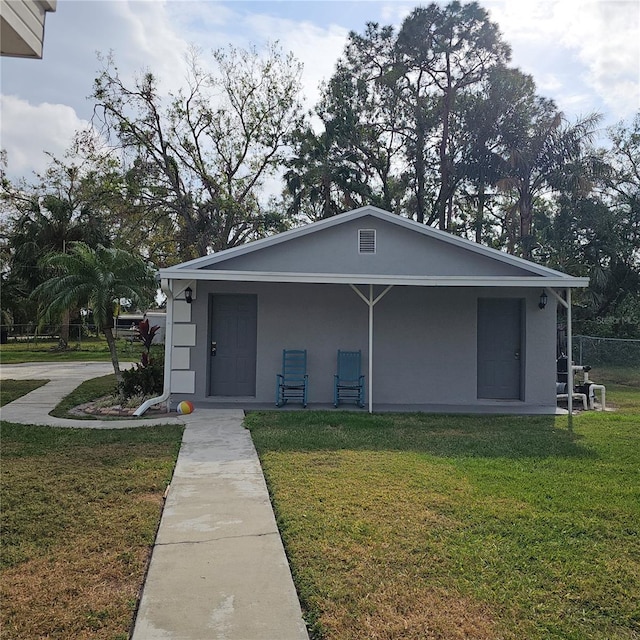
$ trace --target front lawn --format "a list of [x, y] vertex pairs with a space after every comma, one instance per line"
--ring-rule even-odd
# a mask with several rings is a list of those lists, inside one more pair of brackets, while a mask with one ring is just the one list
[[42, 386], [49, 381], [45, 379], [35, 379], [31, 380], [0, 380], [0, 406], [3, 406], [21, 397]]
[[[20, 341], [12, 341], [7, 344], [0, 345], [0, 362], [4, 364], [13, 364], [29, 362], [59, 362], [82, 361], [101, 361], [110, 362], [111, 358], [106, 341], [102, 336], [101, 338], [83, 338], [82, 342], [70, 342], [68, 348], [64, 350], [58, 349], [58, 342], [54, 340]], [[132, 343], [120, 338], [116, 342], [119, 358], [123, 361], [139, 361], [143, 347], [138, 343]]]
[[589, 412], [575, 417], [573, 432], [567, 430], [567, 417], [518, 417], [354, 414], [346, 412], [269, 412], [249, 414], [246, 421], [258, 449], [301, 600], [315, 637], [327, 640], [457, 638], [610, 640], [640, 638], [640, 392], [636, 386], [621, 384], [623, 394], [607, 388], [609, 404], [623, 400], [621, 410], [614, 413]]
[[171, 478], [181, 439], [182, 427], [171, 426], [115, 430], [64, 429], [4, 423], [2, 431], [0, 566], [2, 573], [0, 625], [3, 639], [12, 640], [42, 638], [61, 639], [126, 640], [161, 512], [164, 492]]
[[64, 398], [61, 401], [49, 414], [55, 417], [70, 419], [95, 420], [95, 416], [85, 415], [80, 416], [70, 413], [70, 410], [80, 405], [114, 393], [117, 388], [117, 382], [115, 374], [107, 374], [107, 375], [83, 381], [80, 385]]

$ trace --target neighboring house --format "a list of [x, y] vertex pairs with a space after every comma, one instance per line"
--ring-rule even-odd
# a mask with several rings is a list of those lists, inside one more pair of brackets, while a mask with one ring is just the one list
[[164, 343], [166, 320], [166, 314], [164, 310], [148, 310], [144, 312], [127, 312], [118, 314], [114, 319], [115, 329], [115, 337], [131, 338], [137, 336], [137, 326], [142, 320], [147, 319], [150, 327], [156, 326], [160, 327], [153, 338], [153, 344], [159, 344]]
[[2, 56], [7, 56], [33, 58], [42, 58], [46, 12], [55, 12], [57, 0], [0, 0], [0, 51]]
[[[369, 410], [408, 410], [519, 413], [554, 413], [556, 409], [556, 303], [570, 300], [571, 288], [588, 286], [588, 278], [575, 278], [372, 207], [365, 207], [264, 239], [159, 271], [163, 288], [167, 294], [166, 391], [174, 401], [186, 399], [209, 405], [233, 403], [244, 408], [272, 405], [283, 349], [307, 349], [310, 405], [331, 405], [337, 350], [361, 350]], [[543, 290], [549, 299], [545, 309], [539, 306]]]

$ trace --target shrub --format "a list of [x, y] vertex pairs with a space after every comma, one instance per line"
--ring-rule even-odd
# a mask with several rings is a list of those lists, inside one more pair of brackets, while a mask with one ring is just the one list
[[159, 395], [163, 392], [164, 364], [162, 355], [153, 355], [155, 356], [145, 358], [145, 363], [135, 365], [134, 368], [126, 370], [122, 372], [122, 381], [119, 386], [119, 392], [122, 397], [126, 399], [136, 396], [141, 396]]

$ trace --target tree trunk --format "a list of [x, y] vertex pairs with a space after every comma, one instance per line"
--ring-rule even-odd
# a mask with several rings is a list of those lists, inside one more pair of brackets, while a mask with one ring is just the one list
[[323, 210], [323, 219], [327, 219], [332, 217], [331, 188], [331, 179], [327, 170], [322, 177], [322, 186], [324, 195]]
[[532, 235], [533, 205], [532, 199], [527, 191], [521, 198], [519, 204], [520, 224], [520, 235], [521, 257], [530, 260], [532, 255], [533, 241]]
[[67, 309], [63, 312], [61, 320], [60, 332], [59, 341], [59, 349], [66, 350], [68, 347], [70, 331], [70, 310]]
[[103, 330], [109, 349], [116, 379], [118, 383], [122, 383], [122, 374], [120, 370], [118, 357], [115, 340], [113, 335], [112, 328], [107, 326]]
[[482, 236], [484, 215], [485, 197], [485, 190], [484, 177], [481, 172], [478, 188], [478, 201], [475, 225], [475, 241], [480, 244], [482, 241]]
[[[452, 88], [450, 84], [444, 94], [444, 107], [442, 123], [443, 127], [442, 136], [439, 147], [439, 156], [441, 184], [437, 201], [437, 207], [439, 227], [440, 230], [447, 230], [446, 209], [451, 177], [450, 165], [448, 155], [448, 146], [449, 126], [450, 116], [452, 108]], [[447, 67], [449, 65], [447, 57]]]
[[416, 183], [417, 222], [424, 223], [425, 212], [426, 208], [425, 201], [425, 174], [424, 152], [425, 142], [424, 119], [421, 105], [419, 100], [416, 115], [416, 152], [415, 161]]
[[447, 203], [446, 228], [449, 232], [452, 226], [453, 204], [453, 197], [452, 195], [448, 198]]

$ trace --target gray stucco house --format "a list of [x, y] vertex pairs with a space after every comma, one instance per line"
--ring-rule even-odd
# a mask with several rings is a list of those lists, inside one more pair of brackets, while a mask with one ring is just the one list
[[[249, 407], [274, 406], [275, 384], [284, 349], [307, 349], [310, 406], [331, 406], [337, 350], [361, 350], [368, 409], [518, 413], [554, 413], [556, 409], [556, 310], [559, 303], [570, 310], [571, 288], [588, 286], [588, 278], [575, 278], [372, 207], [365, 207], [325, 220], [159, 271], [163, 289], [168, 297], [164, 395], [158, 401], [192, 400], [196, 405]], [[549, 299], [545, 308], [539, 308], [543, 290]]]

